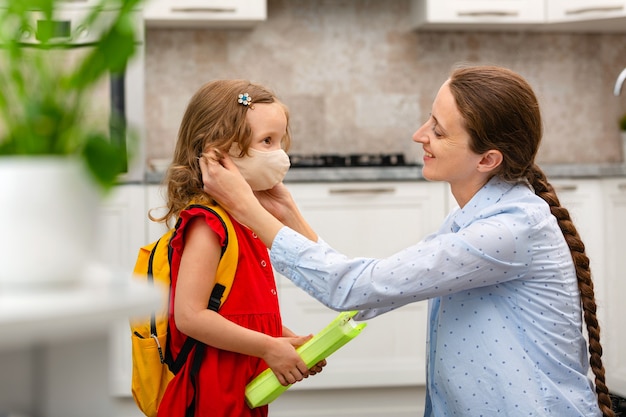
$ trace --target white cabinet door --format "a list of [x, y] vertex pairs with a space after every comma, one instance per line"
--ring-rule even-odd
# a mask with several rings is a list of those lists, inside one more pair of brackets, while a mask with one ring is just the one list
[[146, 231], [145, 212], [145, 190], [143, 185], [124, 185], [115, 187], [102, 204], [97, 223], [97, 235], [96, 250], [97, 260], [106, 266], [132, 272], [139, 247], [145, 244]]
[[605, 241], [603, 229], [603, 219], [602, 215], [604, 206], [602, 181], [594, 179], [558, 179], [551, 182], [563, 207], [568, 209], [573, 222], [585, 246], [585, 251], [590, 260], [590, 264], [596, 299], [598, 306], [597, 314], [601, 327], [607, 320], [606, 296], [606, 282]]
[[[146, 230], [145, 187], [141, 185], [124, 185], [116, 187], [103, 203], [97, 223], [98, 231], [98, 239], [96, 243], [98, 259], [101, 263], [119, 270], [130, 279], [139, 248], [146, 243]], [[111, 367], [110, 372], [110, 390], [112, 395], [130, 396], [132, 362], [129, 324], [127, 320], [121, 320], [113, 325], [110, 338]]]
[[[434, 232], [444, 218], [447, 190], [444, 184], [423, 182], [384, 182], [313, 184], [287, 184], [305, 217], [320, 236], [332, 246], [349, 256], [386, 257], [417, 242], [429, 233]], [[425, 347], [427, 302], [421, 302], [408, 305], [371, 320], [359, 336], [329, 358], [329, 364], [322, 374], [309, 379], [304, 383], [294, 385], [292, 389], [410, 385], [425, 384]], [[278, 274], [280, 281], [279, 289], [283, 319], [286, 325], [299, 334], [316, 333], [338, 314], [327, 308]]]
[[[602, 331], [605, 364], [608, 386], [611, 391], [622, 396], [626, 396], [626, 357], [625, 353], [626, 337], [623, 321], [626, 316], [626, 304], [623, 299], [626, 292], [626, 252], [624, 248], [624, 239], [626, 235], [626, 179], [606, 179], [604, 183], [605, 206], [604, 219], [606, 241], [605, 245], [606, 273], [605, 279], [607, 296], [604, 305], [607, 311], [605, 324]], [[602, 212], [595, 215], [601, 216]]]
[[549, 0], [546, 5], [548, 29], [553, 30], [584, 32], [626, 32], [626, 1], [622, 0]]
[[494, 30], [519, 29], [526, 25], [545, 24], [545, 9], [544, 0], [412, 0], [411, 10], [412, 22], [415, 28], [452, 29], [468, 28], [475, 29]]
[[224, 27], [236, 27], [241, 28], [250, 27], [267, 19], [267, 0], [149, 0], [144, 7], [144, 19], [147, 26], [194, 27], [215, 28]]

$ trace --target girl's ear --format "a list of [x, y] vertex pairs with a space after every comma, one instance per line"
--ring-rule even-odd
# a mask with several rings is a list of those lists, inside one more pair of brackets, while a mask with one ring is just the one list
[[503, 157], [501, 152], [497, 150], [490, 150], [484, 153], [479, 163], [478, 168], [480, 172], [490, 172], [496, 169], [502, 163]]

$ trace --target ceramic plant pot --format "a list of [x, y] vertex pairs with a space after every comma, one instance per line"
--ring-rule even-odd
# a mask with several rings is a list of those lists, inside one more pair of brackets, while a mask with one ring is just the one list
[[13, 290], [57, 287], [78, 282], [91, 255], [96, 214], [99, 204], [99, 190], [91, 181], [81, 161], [70, 157], [32, 157], [28, 156], [20, 157], [0, 157], [0, 216], [3, 226], [0, 241], [0, 252], [2, 259], [0, 270], [0, 290]]

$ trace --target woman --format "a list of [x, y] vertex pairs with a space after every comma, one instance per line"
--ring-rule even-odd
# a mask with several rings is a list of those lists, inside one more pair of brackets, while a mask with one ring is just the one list
[[[413, 140], [423, 145], [424, 154], [423, 175], [427, 180], [448, 182], [459, 207], [448, 216], [438, 231], [420, 242], [386, 259], [348, 258], [321, 241], [300, 214], [282, 183], [267, 192], [254, 195], [237, 174], [230, 159], [210, 154], [202, 161], [205, 189], [238, 219], [253, 230], [271, 250], [270, 255], [276, 269], [321, 302], [336, 310], [360, 309], [359, 319], [369, 318], [411, 302], [429, 299], [429, 323], [426, 416], [530, 415], [587, 416], [613, 416], [601, 359], [601, 348], [589, 262], [579, 235], [543, 172], [534, 162], [543, 131], [537, 98], [527, 82], [509, 69], [490, 66], [456, 68], [435, 97], [430, 118], [413, 134]], [[588, 379], [587, 343], [582, 333], [581, 306], [590, 339], [589, 347], [596, 388]]]

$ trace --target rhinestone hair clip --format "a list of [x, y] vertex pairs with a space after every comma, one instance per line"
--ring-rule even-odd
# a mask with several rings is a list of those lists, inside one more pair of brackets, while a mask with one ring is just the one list
[[248, 106], [252, 103], [252, 99], [249, 95], [248, 93], [238, 94], [238, 103], [243, 105], [244, 106]]

